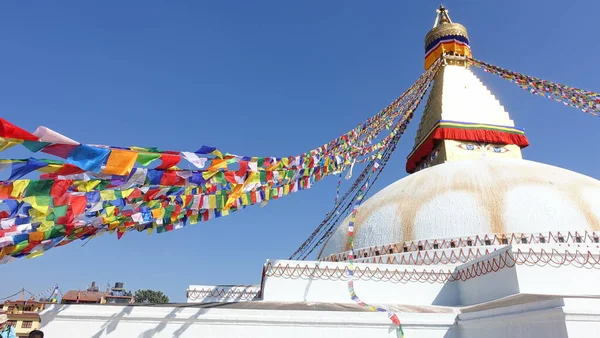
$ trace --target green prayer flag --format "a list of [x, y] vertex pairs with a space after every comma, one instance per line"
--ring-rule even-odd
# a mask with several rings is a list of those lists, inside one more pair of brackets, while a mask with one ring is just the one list
[[65, 232], [65, 228], [64, 225], [56, 225], [44, 232], [46, 240], [47, 239], [51, 239], [59, 237], [64, 236]]
[[29, 241], [27, 240], [24, 241], [19, 243], [15, 245], [15, 248], [11, 254], [16, 254], [20, 252], [28, 246], [29, 246]]
[[53, 208], [53, 212], [56, 217], [62, 217], [66, 215], [67, 211], [67, 205], [62, 205], [64, 206], [56, 206]]
[[137, 159], [135, 160], [143, 166], [147, 166], [151, 163], [159, 158], [160, 158], [161, 154], [157, 153], [139, 153]]
[[292, 179], [294, 175], [295, 171], [293, 170], [286, 170], [285, 178], [288, 179]]
[[214, 182], [222, 184], [227, 184], [227, 182], [226, 180], [223, 172], [219, 172], [215, 174], [212, 179], [214, 180]]
[[105, 190], [106, 187], [111, 184], [111, 181], [109, 180], [100, 180], [100, 183], [94, 188], [96, 191], [100, 191]]
[[[54, 182], [53, 180], [31, 180], [24, 193], [23, 192], [23, 197], [34, 196], [38, 197], [41, 196], [49, 196], [52, 186]], [[40, 205], [50, 205], [48, 203]]]
[[46, 142], [42, 142], [34, 141], [24, 140], [22, 144], [29, 150], [32, 152], [37, 152], [45, 147], [51, 143]]

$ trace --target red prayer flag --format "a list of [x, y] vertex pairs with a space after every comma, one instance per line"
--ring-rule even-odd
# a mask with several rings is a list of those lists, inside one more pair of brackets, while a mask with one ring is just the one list
[[73, 223], [74, 219], [73, 211], [72, 210], [68, 210], [66, 215], [58, 218], [56, 221], [56, 224], [64, 225]]
[[142, 193], [140, 189], [139, 188], [135, 188], [131, 194], [129, 195], [128, 200], [131, 201], [134, 199], [142, 196]]
[[401, 323], [397, 315], [395, 313], [390, 316], [389, 317], [392, 322], [396, 325], [400, 325]]
[[42, 152], [60, 157], [66, 159], [68, 158], [73, 149], [74, 149], [79, 146], [78, 145], [56, 144], [50, 144], [42, 149]]
[[71, 180], [55, 180], [52, 186], [51, 190], [50, 195], [55, 198], [58, 198], [64, 195], [68, 190], [73, 181]]
[[144, 201], [149, 201], [155, 199], [156, 195], [160, 192], [160, 189], [151, 189], [146, 193], [144, 197]]
[[13, 184], [11, 183], [7, 183], [9, 184], [3, 183], [5, 184], [0, 184], [0, 199], [9, 199], [13, 188]]
[[0, 118], [0, 137], [32, 141], [37, 141], [40, 139], [33, 134], [27, 131], [12, 124], [4, 119]]
[[65, 230], [65, 236], [69, 235], [70, 234], [71, 234], [74, 229], [74, 225], [70, 223], [69, 224], [65, 224], [64, 226]]
[[163, 153], [162, 155], [161, 153], [160, 160], [163, 162], [155, 169], [167, 169], [178, 164], [181, 160], [181, 156], [178, 154], [167, 153]]
[[185, 185], [185, 179], [177, 175], [178, 174], [174, 171], [165, 171], [162, 176], [161, 179], [160, 184], [166, 186], [176, 186]]
[[33, 242], [35, 243], [31, 243], [20, 252], [22, 253], [29, 253], [33, 248], [39, 244], [39, 242]]
[[61, 206], [69, 204], [70, 200], [70, 194], [64, 194], [53, 198], [53, 202], [54, 206]]
[[71, 199], [71, 205], [73, 214], [76, 215], [82, 214], [85, 210], [86, 205], [87, 201], [86, 196], [72, 196]]
[[237, 176], [243, 176], [247, 173], [248, 169], [248, 162], [246, 161], [239, 161], [239, 168], [237, 172], [236, 173]]
[[235, 174], [233, 171], [226, 171], [224, 177], [225, 175], [225, 180], [230, 183], [236, 183]]

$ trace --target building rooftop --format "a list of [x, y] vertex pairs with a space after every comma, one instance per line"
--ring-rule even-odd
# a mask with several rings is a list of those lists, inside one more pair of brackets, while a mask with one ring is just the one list
[[109, 294], [105, 292], [83, 291], [74, 290], [70, 290], [63, 295], [62, 300], [75, 301], [79, 299], [79, 301], [84, 301], [91, 302], [89, 301], [99, 302], [101, 299]]

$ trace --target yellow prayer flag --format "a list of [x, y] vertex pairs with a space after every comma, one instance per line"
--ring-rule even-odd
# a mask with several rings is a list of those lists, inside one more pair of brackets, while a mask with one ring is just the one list
[[42, 256], [44, 253], [44, 251], [40, 250], [38, 251], [36, 251], [31, 253], [26, 256], [27, 259], [30, 259]]
[[161, 203], [161, 201], [157, 200], [150, 200], [152, 201], [148, 201], [147, 206], [151, 209], [155, 209], [153, 208]]
[[13, 181], [13, 188], [11, 194], [12, 197], [16, 198], [20, 198], [26, 188], [29, 184], [31, 180], [17, 180]]
[[156, 208], [158, 209], [152, 209], [151, 211], [153, 218], [158, 219], [163, 218], [165, 214], [165, 209], [161, 208]]
[[45, 167], [44, 167], [37, 169], [39, 171], [43, 173], [52, 173], [56, 172], [64, 166], [61, 164], [50, 164]]
[[121, 190], [121, 194], [123, 198], [127, 198], [133, 193], [134, 189], [135, 188], [130, 188], [132, 189]]
[[190, 223], [191, 224], [193, 225], [198, 223], [198, 214], [194, 214], [190, 215], [188, 219]]
[[220, 171], [217, 170], [215, 171], [208, 171], [202, 172], [203, 179], [207, 180], [214, 176], [215, 175]]
[[23, 141], [24, 140], [20, 140], [4, 138], [0, 137], [0, 151], [3, 151], [9, 148], [22, 143]]
[[242, 185], [240, 184], [236, 185], [232, 192], [229, 196], [225, 205], [224, 209], [227, 210], [232, 206], [236, 199], [237, 200], [242, 194]]
[[55, 222], [53, 221], [49, 221], [43, 220], [45, 221], [42, 221], [40, 226], [39, 226], [37, 231], [44, 232], [49, 230], [54, 226]]
[[40, 212], [41, 213], [45, 214], [48, 212], [49, 206], [50, 205], [44, 205], [38, 204], [38, 202], [35, 196], [30, 196], [23, 198], [23, 200], [31, 205], [33, 209], [34, 209]]
[[220, 159], [213, 159], [210, 167], [207, 168], [208, 171], [211, 171], [221, 169], [227, 169], [228, 165], [227, 161]]
[[112, 216], [114, 213], [116, 207], [114, 206], [107, 206], [109, 207], [105, 207], [105, 210], [104, 208], [106, 215], [107, 216]]
[[221, 159], [223, 158], [223, 154], [218, 150], [215, 150], [211, 153], [215, 156]]
[[252, 186], [256, 184], [260, 184], [260, 174], [256, 172], [250, 172], [248, 176], [243, 185], [243, 187], [244, 191], [248, 186]]
[[35, 216], [31, 216], [30, 219], [32, 223], [35, 223], [44, 221], [47, 217], [45, 214], [36, 214]]
[[245, 205], [249, 205], [250, 203], [250, 202], [247, 195], [245, 194], [244, 194], [241, 196], [242, 200], [242, 204]]
[[215, 209], [217, 205], [216, 196], [214, 195], [210, 195], [208, 196], [209, 204], [209, 209]]
[[88, 181], [77, 181], [72, 184], [77, 187], [79, 192], [89, 192], [93, 190], [99, 183], [100, 185], [100, 180], [92, 180]]
[[103, 190], [99, 192], [103, 201], [109, 201], [116, 200], [115, 190]]

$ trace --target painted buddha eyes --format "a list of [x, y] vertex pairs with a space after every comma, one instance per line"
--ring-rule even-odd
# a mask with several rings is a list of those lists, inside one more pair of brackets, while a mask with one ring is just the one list
[[461, 149], [471, 151], [484, 149], [487, 151], [495, 153], [504, 153], [508, 151], [510, 151], [502, 145], [487, 144], [473, 143], [462, 143], [458, 145]]
[[467, 143], [462, 143], [458, 146], [462, 149], [472, 151], [478, 149], [480, 149], [480, 146], [475, 144]]
[[501, 146], [489, 146], [488, 149], [489, 150], [495, 153], [504, 153], [508, 151], [507, 149]]

